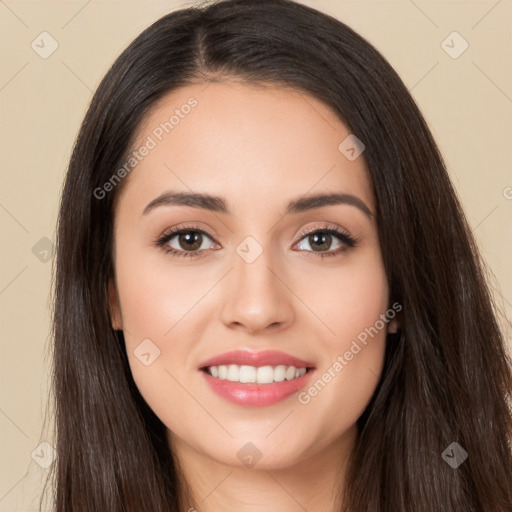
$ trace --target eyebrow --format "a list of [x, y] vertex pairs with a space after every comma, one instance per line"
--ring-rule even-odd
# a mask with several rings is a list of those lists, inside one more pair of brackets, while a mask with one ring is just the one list
[[[208, 210], [214, 212], [231, 215], [231, 212], [226, 201], [221, 197], [203, 193], [175, 192], [170, 191], [162, 194], [151, 201], [145, 208], [142, 215], [146, 215], [157, 207], [164, 206], [179, 205]], [[353, 206], [359, 209], [371, 219], [373, 214], [367, 205], [358, 197], [350, 194], [342, 193], [326, 193], [299, 197], [289, 202], [284, 214], [294, 214], [321, 207], [342, 204]]]

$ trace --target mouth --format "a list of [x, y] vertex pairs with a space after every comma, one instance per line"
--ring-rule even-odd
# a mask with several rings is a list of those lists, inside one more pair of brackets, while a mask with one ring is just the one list
[[230, 402], [240, 406], [268, 406], [281, 401], [300, 391], [310, 380], [317, 369], [312, 363], [279, 351], [271, 351], [253, 352], [245, 350], [239, 350], [222, 354], [201, 363], [199, 369], [210, 389], [217, 395]]
[[214, 365], [201, 368], [201, 370], [214, 378], [222, 380], [227, 380], [231, 382], [246, 383], [269, 384], [297, 379], [314, 369], [313, 367], [299, 367], [283, 365], [271, 366], [272, 365], [258, 366], [230, 364], [228, 365]]

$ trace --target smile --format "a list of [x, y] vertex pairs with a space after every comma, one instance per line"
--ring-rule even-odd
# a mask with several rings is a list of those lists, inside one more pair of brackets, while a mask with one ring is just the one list
[[254, 366], [230, 364], [231, 365], [223, 365], [206, 367], [204, 370], [208, 372], [212, 377], [223, 380], [227, 380], [232, 382], [247, 383], [269, 384], [277, 382], [289, 381], [303, 376], [307, 371], [306, 367], [297, 368], [293, 366], [279, 365], [274, 367], [269, 365], [258, 367]]

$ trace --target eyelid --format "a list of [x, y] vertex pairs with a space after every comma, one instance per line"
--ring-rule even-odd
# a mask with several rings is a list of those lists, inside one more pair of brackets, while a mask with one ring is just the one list
[[306, 236], [314, 233], [318, 231], [326, 231], [335, 229], [341, 233], [350, 236], [347, 230], [335, 224], [324, 222], [323, 226], [315, 226], [306, 228], [300, 231], [296, 236], [301, 239]]

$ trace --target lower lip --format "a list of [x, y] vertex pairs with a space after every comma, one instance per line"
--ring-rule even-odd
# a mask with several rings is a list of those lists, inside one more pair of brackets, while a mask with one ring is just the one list
[[258, 407], [271, 405], [279, 402], [296, 393], [305, 386], [310, 379], [315, 370], [310, 368], [303, 376], [291, 380], [287, 380], [266, 384], [246, 383], [234, 382], [224, 379], [215, 378], [205, 371], [200, 370], [212, 390], [217, 394], [230, 402], [238, 405], [247, 406]]

